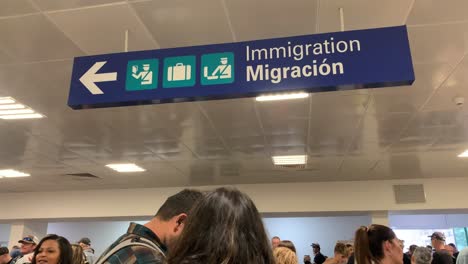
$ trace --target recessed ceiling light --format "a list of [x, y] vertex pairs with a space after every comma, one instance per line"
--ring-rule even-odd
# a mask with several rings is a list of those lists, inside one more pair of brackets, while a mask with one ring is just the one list
[[0, 97], [0, 104], [14, 104], [16, 102], [13, 98], [9, 97]]
[[458, 155], [458, 157], [468, 157], [468, 150], [465, 150], [464, 152]]
[[0, 115], [8, 115], [25, 114], [30, 114], [34, 113], [34, 110], [30, 109], [11, 109], [9, 110], [0, 110]]
[[307, 155], [290, 155], [288, 156], [273, 156], [272, 159], [274, 164], [277, 165], [299, 165], [306, 164], [307, 162]]
[[146, 170], [140, 167], [135, 164], [108, 164], [106, 166], [118, 172], [142, 172]]
[[31, 175], [23, 172], [22, 172], [11, 169], [7, 169], [5, 170], [0, 170], [0, 178], [3, 177], [11, 178], [18, 177], [28, 177]]
[[36, 112], [32, 109], [24, 105], [17, 102], [14, 98], [8, 97], [1, 97], [0, 100], [0, 119], [10, 119], [8, 120], [17, 119], [26, 119], [39, 118], [43, 118], [44, 116]]
[[0, 119], [10, 120], [15, 119], [28, 119], [43, 118], [44, 116], [40, 114], [36, 113], [32, 114], [26, 114], [8, 115], [0, 115]]
[[20, 104], [6, 104], [4, 105], [0, 104], [0, 110], [11, 109], [24, 109], [25, 107], [24, 105]]
[[310, 95], [308, 93], [300, 92], [298, 93], [292, 93], [280, 94], [264, 95], [256, 97], [256, 101], [261, 101], [259, 102], [268, 101], [284, 100], [297, 99], [306, 98]]

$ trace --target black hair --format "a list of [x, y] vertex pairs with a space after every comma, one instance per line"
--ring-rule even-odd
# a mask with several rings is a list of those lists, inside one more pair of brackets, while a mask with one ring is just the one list
[[9, 252], [9, 249], [6, 247], [0, 247], [0, 256], [6, 254], [10, 253]]
[[196, 205], [188, 218], [186, 225], [174, 249], [170, 251], [168, 259], [168, 264], [244, 264], [248, 263], [263, 264], [274, 264], [275, 262], [270, 244], [266, 234], [262, 219], [252, 200], [245, 194], [235, 189], [227, 188], [219, 188], [214, 191], [207, 193]]
[[54, 234], [50, 234], [43, 238], [36, 247], [34, 251], [34, 255], [32, 259], [31, 264], [36, 264], [36, 257], [39, 253], [39, 251], [43, 243], [48, 240], [54, 240], [58, 242], [60, 253], [59, 258], [59, 262], [57, 263], [64, 264], [72, 264], [72, 255], [73, 255], [71, 246], [69, 242], [66, 238]]
[[356, 262], [360, 264], [364, 264], [379, 263], [384, 257], [383, 243], [386, 241], [390, 241], [396, 238], [396, 236], [392, 229], [386, 226], [374, 224], [368, 227], [362, 226], [356, 231], [355, 240], [355, 244], [354, 249]]
[[196, 202], [202, 197], [202, 193], [200, 191], [188, 189], [184, 189], [184, 190], [176, 194], [169, 197], [165, 202], [159, 209], [155, 216], [159, 218], [164, 221], [167, 221], [176, 216], [183, 213], [188, 214]]

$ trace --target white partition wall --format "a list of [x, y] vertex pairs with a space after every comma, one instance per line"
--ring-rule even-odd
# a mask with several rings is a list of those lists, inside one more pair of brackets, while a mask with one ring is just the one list
[[408, 215], [398, 214], [396, 215], [390, 215], [389, 218], [391, 226], [400, 229], [445, 229], [459, 227], [468, 227], [468, 214], [416, 214]]
[[0, 224], [0, 246], [7, 246], [8, 244], [10, 234], [10, 230], [11, 228], [9, 224]]

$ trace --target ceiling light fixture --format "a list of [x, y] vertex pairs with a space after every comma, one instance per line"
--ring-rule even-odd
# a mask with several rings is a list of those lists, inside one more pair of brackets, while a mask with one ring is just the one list
[[0, 97], [0, 104], [12, 104], [16, 102], [13, 98], [9, 97]]
[[36, 112], [32, 109], [22, 104], [18, 103], [17, 102], [14, 98], [8, 97], [1, 97], [0, 100], [0, 119], [8, 120], [17, 119], [24, 119], [43, 118], [44, 116], [43, 115]]
[[0, 105], [0, 110], [11, 109], [24, 109], [25, 107], [24, 105], [20, 104], [8, 104], [4, 105]]
[[28, 119], [43, 118], [44, 116], [40, 114], [36, 113], [32, 114], [26, 114], [8, 115], [0, 115], [0, 119], [10, 120], [17, 119]]
[[305, 98], [309, 97], [309, 94], [304, 92], [299, 92], [297, 93], [291, 93], [279, 94], [263, 95], [256, 97], [256, 101], [262, 102], [267, 101], [287, 100], [294, 99], [298, 99]]
[[8, 178], [23, 177], [28, 177], [31, 175], [23, 172], [22, 172], [11, 169], [7, 169], [5, 170], [0, 170], [0, 178], [4, 177]]
[[142, 172], [146, 170], [140, 167], [135, 164], [109, 164], [105, 166], [108, 167], [118, 172]]
[[299, 165], [306, 164], [307, 162], [307, 155], [291, 155], [287, 156], [273, 156], [272, 158], [274, 165]]
[[0, 116], [3, 115], [8, 115], [25, 114], [30, 114], [34, 113], [34, 110], [30, 109], [12, 109], [8, 110], [0, 110]]
[[464, 158], [468, 157], [468, 150], [465, 150], [464, 152], [458, 155], [458, 157]]

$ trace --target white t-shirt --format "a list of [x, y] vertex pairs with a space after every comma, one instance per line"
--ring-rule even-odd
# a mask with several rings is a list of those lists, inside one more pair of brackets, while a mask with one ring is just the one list
[[32, 262], [32, 259], [34, 255], [34, 253], [31, 253], [27, 254], [22, 257], [15, 262], [15, 264], [28, 264]]

